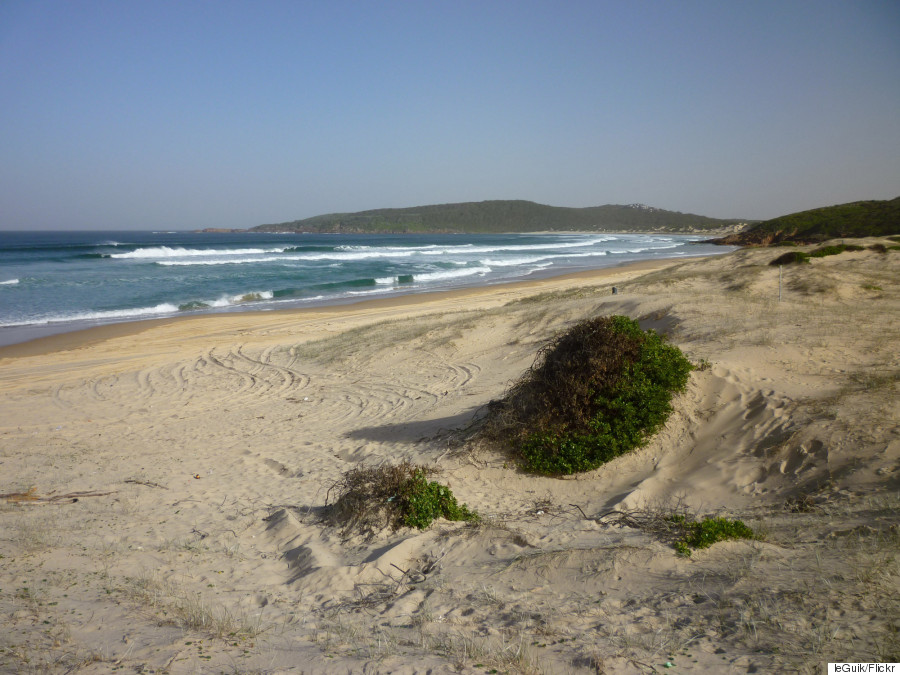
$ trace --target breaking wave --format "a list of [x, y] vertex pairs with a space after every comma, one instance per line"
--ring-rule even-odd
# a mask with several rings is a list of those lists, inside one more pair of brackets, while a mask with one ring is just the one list
[[160, 246], [154, 247], [139, 248], [129, 252], [108, 254], [110, 258], [119, 259], [159, 259], [193, 257], [225, 256], [281, 253], [285, 251], [285, 247], [273, 249], [251, 248], [216, 249], [195, 249], [176, 247]]

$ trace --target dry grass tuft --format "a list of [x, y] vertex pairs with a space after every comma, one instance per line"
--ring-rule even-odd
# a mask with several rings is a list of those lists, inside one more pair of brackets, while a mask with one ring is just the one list
[[254, 637], [262, 633], [265, 629], [261, 621], [261, 614], [250, 616], [234, 613], [224, 606], [216, 605], [200, 593], [188, 591], [159, 578], [156, 574], [146, 573], [136, 578], [130, 579], [124, 590], [126, 597], [146, 608], [156, 610], [162, 615], [162, 622], [174, 625], [186, 630], [198, 631], [217, 637]]

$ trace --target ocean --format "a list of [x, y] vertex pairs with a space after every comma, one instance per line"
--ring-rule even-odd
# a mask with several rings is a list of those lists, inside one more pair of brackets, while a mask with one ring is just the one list
[[721, 254], [731, 248], [695, 243], [702, 237], [675, 235], [551, 233], [487, 235], [374, 235], [84, 231], [80, 232], [0, 232], [0, 346], [106, 323], [216, 312], [264, 310], [343, 303], [404, 293], [415, 293], [544, 277], [575, 271], [615, 266], [633, 261]]

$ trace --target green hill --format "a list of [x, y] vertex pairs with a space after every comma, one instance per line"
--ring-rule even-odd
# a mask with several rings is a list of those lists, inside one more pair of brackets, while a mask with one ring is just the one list
[[760, 223], [744, 231], [714, 240], [713, 243], [749, 246], [765, 246], [786, 242], [794, 242], [800, 244], [813, 244], [832, 239], [890, 235], [900, 233], [900, 197], [885, 201], [861, 201], [810, 210], [784, 216]]
[[582, 208], [555, 207], [522, 200], [495, 200], [486, 201], [371, 210], [362, 212], [329, 214], [284, 223], [261, 225], [250, 229], [259, 232], [375, 233], [485, 233], [561, 231], [703, 232], [737, 227], [743, 223], [737, 220], [723, 220], [653, 208], [642, 205], [611, 205]]

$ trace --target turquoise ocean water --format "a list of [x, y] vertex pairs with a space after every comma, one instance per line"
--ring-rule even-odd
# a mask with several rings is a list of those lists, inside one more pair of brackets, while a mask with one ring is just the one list
[[0, 232], [0, 346], [104, 323], [212, 312], [263, 310], [343, 303], [385, 296], [505, 282], [613, 266], [640, 260], [721, 254], [730, 248], [694, 243], [701, 237], [673, 235], [604, 234], [409, 235], [349, 235], [162, 232], [105, 232]]

